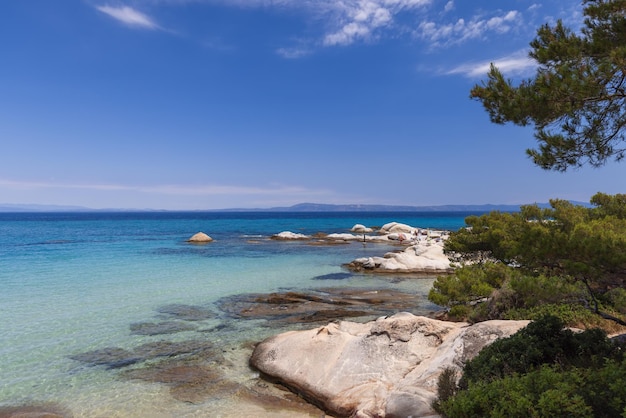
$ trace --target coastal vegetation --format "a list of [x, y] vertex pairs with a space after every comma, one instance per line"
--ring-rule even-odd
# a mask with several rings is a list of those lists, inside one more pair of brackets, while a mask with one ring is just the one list
[[585, 327], [613, 323], [626, 326], [626, 292], [624, 288], [626, 277], [626, 194], [611, 195], [599, 193], [591, 198], [591, 207], [579, 206], [563, 200], [552, 200], [550, 208], [540, 208], [535, 205], [523, 206], [519, 212], [507, 213], [495, 212], [466, 218], [467, 227], [451, 234], [443, 250], [461, 266], [452, 275], [440, 277], [435, 281], [428, 298], [435, 303], [448, 307], [450, 318], [475, 322], [490, 319], [535, 319], [545, 314], [556, 315], [571, 326]]
[[[557, 199], [550, 201], [550, 209], [527, 204], [518, 212], [495, 212], [466, 218], [467, 227], [451, 234], [443, 249], [459, 266], [452, 275], [437, 278], [429, 295], [430, 300], [447, 308], [448, 318], [476, 322], [492, 319], [530, 319], [534, 321], [513, 336], [497, 340], [464, 365], [461, 376], [452, 367], [440, 374], [437, 399], [432, 406], [442, 415], [448, 417], [626, 417], [626, 366], [624, 338], [608, 339], [607, 332], [624, 331], [626, 318], [626, 194], [595, 194], [588, 207]], [[470, 96], [482, 103], [493, 123], [533, 126], [538, 147], [526, 151], [534, 163], [543, 169], [563, 172], [584, 165], [601, 166], [610, 160], [621, 161], [626, 155], [626, 0], [583, 0], [585, 24], [580, 30], [569, 29], [560, 21], [540, 27], [528, 53], [538, 64], [535, 76], [515, 84], [492, 65], [486, 81], [472, 89]]]
[[438, 398], [433, 405], [442, 415], [449, 417], [621, 417], [626, 416], [626, 362], [624, 358], [625, 346], [608, 339], [603, 331], [597, 328], [580, 332], [564, 329], [564, 322], [553, 316], [546, 316], [531, 323], [525, 328], [510, 337], [498, 340], [483, 350], [465, 365], [462, 378], [457, 385], [454, 370], [450, 369], [440, 375]]

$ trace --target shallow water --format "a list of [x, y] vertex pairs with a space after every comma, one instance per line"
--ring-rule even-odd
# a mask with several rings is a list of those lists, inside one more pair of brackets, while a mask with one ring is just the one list
[[[238, 294], [327, 287], [392, 288], [422, 295], [423, 303], [415, 308], [416, 313], [426, 313], [437, 308], [425, 299], [433, 279], [408, 279], [386, 276], [350, 275], [340, 266], [358, 257], [383, 254], [394, 248], [384, 245], [355, 243], [348, 245], [312, 246], [302, 242], [279, 242], [268, 239], [273, 234], [287, 230], [307, 234], [318, 232], [347, 232], [356, 222], [375, 227], [394, 220], [423, 228], [458, 230], [467, 214], [345, 213], [288, 214], [246, 213], [155, 213], [0, 214], [0, 406], [53, 402], [61, 405], [76, 417], [175, 417], [215, 416], [294, 416], [294, 411], [267, 410], [253, 403], [243, 403], [229, 396], [210, 398], [195, 404], [174, 399], [166, 385], [120, 378], [119, 371], [78, 362], [70, 357], [90, 351], [113, 347], [131, 350], [147, 342], [208, 339], [224, 353], [224, 373], [235, 382], [250, 383], [257, 375], [246, 366], [251, 345], [241, 345], [247, 341], [257, 341], [279, 331], [257, 321], [235, 320], [220, 312], [215, 303], [221, 298]], [[193, 330], [163, 335], [141, 335], [131, 332], [131, 324], [172, 320], [158, 309], [173, 304], [191, 305], [212, 311], [210, 318], [192, 321]], [[199, 230], [211, 235], [216, 241], [206, 245], [189, 245], [185, 240]]]

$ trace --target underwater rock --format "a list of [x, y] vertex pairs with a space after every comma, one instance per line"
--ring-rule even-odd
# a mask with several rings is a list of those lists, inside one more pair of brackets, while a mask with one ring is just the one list
[[126, 379], [135, 379], [158, 383], [163, 383], [169, 386], [172, 397], [180, 401], [192, 403], [201, 403], [208, 399], [222, 397], [234, 394], [239, 389], [239, 385], [225, 379], [220, 371], [215, 368], [202, 364], [179, 361], [167, 361], [149, 367], [129, 370], [123, 374]]
[[175, 321], [162, 321], [164, 322], [152, 323], [148, 322], [136, 323], [131, 324], [130, 327], [131, 334], [138, 335], [146, 335], [151, 336], [158, 335], [171, 334], [186, 331], [192, 331], [197, 328], [193, 325], [185, 322]]
[[199, 306], [180, 304], [170, 304], [158, 308], [157, 312], [180, 320], [189, 321], [200, 321], [213, 318], [216, 315], [209, 309]]
[[72, 417], [72, 414], [62, 406], [52, 403], [44, 403], [40, 404], [11, 406], [0, 406], [0, 417], [3, 418], [68, 418]]
[[90, 351], [76, 355], [70, 356], [71, 359], [85, 363], [91, 366], [105, 366], [109, 369], [115, 369], [124, 367], [154, 359], [160, 357], [172, 357], [186, 355], [188, 356], [193, 355], [202, 358], [216, 357], [212, 342], [191, 340], [178, 342], [162, 341], [147, 343], [139, 346], [132, 350], [133, 351], [115, 347], [111, 347]]
[[235, 318], [242, 319], [268, 319], [268, 326], [278, 327], [290, 324], [306, 323], [311, 324], [346, 318], [353, 318], [360, 317], [367, 318], [390, 315], [398, 311], [412, 311], [422, 304], [424, 296], [387, 289], [380, 290], [337, 288], [325, 288], [311, 291], [236, 295], [224, 298], [217, 302], [219, 308], [226, 313]]
[[108, 347], [101, 349], [95, 350], [75, 355], [70, 356], [71, 359], [85, 363], [86, 363], [92, 366], [98, 366], [103, 365], [110, 369], [119, 368], [127, 366], [141, 361], [141, 359], [131, 351], [116, 347]]

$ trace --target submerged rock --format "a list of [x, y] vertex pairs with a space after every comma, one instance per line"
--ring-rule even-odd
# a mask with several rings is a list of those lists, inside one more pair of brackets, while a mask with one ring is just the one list
[[421, 417], [435, 415], [431, 405], [435, 398], [438, 377], [445, 367], [460, 367], [486, 345], [500, 338], [509, 336], [528, 324], [528, 321], [488, 321], [473, 325], [440, 321], [404, 312], [363, 324], [345, 321], [326, 325], [312, 330], [286, 332], [267, 339], [256, 346], [250, 360], [252, 366], [337, 416], [380, 417]]
[[244, 319], [267, 319], [267, 326], [280, 327], [288, 324], [325, 323], [331, 320], [360, 317], [369, 319], [384, 315], [392, 314], [398, 311], [411, 311], [423, 304], [423, 296], [387, 289], [380, 290], [339, 288], [324, 288], [322, 289], [297, 292], [292, 291], [288, 292], [265, 294], [251, 294], [237, 295], [224, 298], [218, 301], [218, 305], [221, 310], [235, 318]]
[[116, 347], [108, 347], [101, 349], [95, 350], [70, 356], [71, 359], [85, 363], [91, 366], [105, 366], [110, 369], [121, 368], [142, 361], [142, 359], [131, 351]]
[[180, 304], [170, 304], [158, 308], [157, 312], [180, 320], [189, 321], [200, 321], [213, 318], [215, 315], [210, 309], [199, 306]]
[[172, 397], [180, 401], [197, 404], [212, 398], [231, 396], [239, 389], [239, 385], [224, 378], [223, 374], [216, 368], [200, 363], [193, 363], [177, 361], [167, 361], [145, 368], [130, 370], [123, 374], [125, 378], [165, 384], [169, 386]]
[[86, 352], [71, 356], [71, 359], [85, 363], [91, 366], [105, 366], [106, 368], [113, 369], [121, 368], [161, 357], [190, 356], [198, 356], [203, 358], [214, 357], [216, 354], [213, 348], [213, 344], [207, 341], [200, 341], [192, 340], [179, 342], [161, 341], [153, 342], [141, 345], [132, 350], [128, 350], [116, 347], [110, 347]]
[[162, 321], [164, 322], [152, 323], [148, 322], [134, 323], [130, 325], [131, 334], [140, 335], [146, 335], [151, 336], [158, 335], [171, 334], [186, 331], [191, 331], [196, 329], [195, 326], [185, 322], [177, 321]]
[[0, 406], [0, 417], [3, 418], [68, 418], [72, 417], [71, 412], [62, 406], [52, 403], [42, 403], [40, 404], [12, 406]]

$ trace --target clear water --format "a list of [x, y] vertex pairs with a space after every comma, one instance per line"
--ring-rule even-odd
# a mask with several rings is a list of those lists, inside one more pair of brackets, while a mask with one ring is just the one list
[[[287, 231], [309, 234], [317, 232], [347, 232], [356, 222], [374, 227], [395, 221], [426, 228], [455, 230], [463, 226], [466, 213], [168, 213], [142, 213], [0, 214], [0, 406], [48, 402], [64, 405], [76, 416], [128, 417], [141, 416], [166, 417], [205, 416], [208, 407], [212, 416], [257, 416], [264, 412], [252, 409], [248, 413], [224, 400], [217, 399], [209, 405], [194, 405], [172, 400], [163, 385], [124, 381], [104, 368], [88, 367], [71, 359], [71, 355], [106, 347], [132, 348], [146, 341], [207, 338], [194, 330], [165, 336], [140, 336], [129, 333], [129, 324], [154, 320], [157, 307], [174, 303], [204, 306], [215, 309], [214, 303], [220, 298], [235, 294], [332, 286], [343, 287], [392, 288], [424, 294], [424, 313], [437, 308], [425, 299], [433, 279], [395, 280], [370, 275], [321, 282], [314, 277], [344, 271], [341, 266], [358, 257], [383, 254], [390, 249], [382, 245], [311, 246], [301, 242], [279, 242], [268, 239], [272, 234]], [[219, 344], [263, 338], [275, 332], [246, 320], [235, 332], [212, 333], [209, 338]], [[247, 352], [234, 354], [235, 372], [244, 381], [252, 372], [245, 365]], [[190, 245], [185, 240], [201, 230], [216, 240], [209, 245]], [[219, 316], [202, 322], [205, 328], [218, 325], [224, 319]]]

